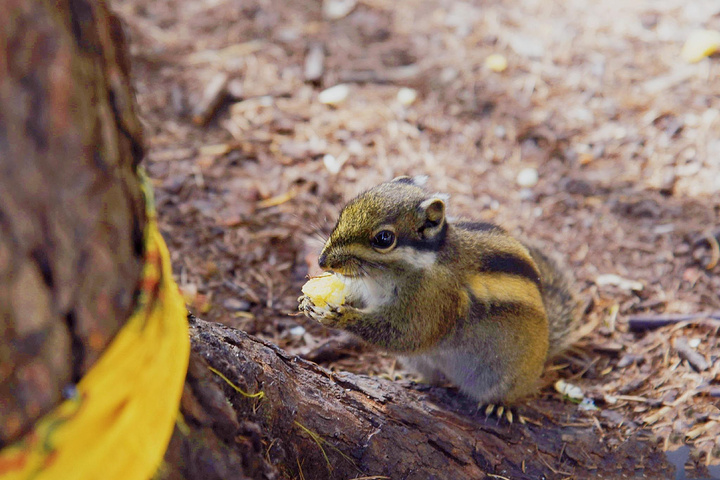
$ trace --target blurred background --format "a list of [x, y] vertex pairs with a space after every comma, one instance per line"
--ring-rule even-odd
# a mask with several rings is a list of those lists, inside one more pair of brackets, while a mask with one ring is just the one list
[[[494, 222], [528, 237], [563, 257], [589, 303], [588, 319], [600, 325], [576, 353], [547, 375], [577, 383], [600, 410], [597, 416], [603, 428], [635, 429], [647, 425], [667, 449], [691, 443], [698, 464], [720, 463], [720, 373], [718, 323], [697, 318], [654, 330], [631, 332], [627, 320], [637, 315], [694, 314], [720, 311], [718, 249], [720, 226], [720, 59], [717, 55], [690, 62], [681, 55], [684, 44], [700, 30], [720, 31], [720, 4], [715, 0], [507, 0], [501, 1], [391, 0], [185, 0], [155, 1], [128, 0], [112, 4], [126, 25], [131, 47], [133, 72], [148, 148], [146, 166], [155, 184], [160, 221], [186, 301], [197, 316], [238, 327], [331, 368], [395, 376], [394, 359], [293, 314], [297, 297], [344, 202], [363, 190], [399, 175], [429, 175], [428, 188], [450, 194], [449, 215]], [[707, 360], [705, 368], [690, 365], [675, 345], [682, 340]], [[329, 339], [336, 343], [332, 353], [318, 354]], [[540, 395], [561, 398], [550, 386]]]

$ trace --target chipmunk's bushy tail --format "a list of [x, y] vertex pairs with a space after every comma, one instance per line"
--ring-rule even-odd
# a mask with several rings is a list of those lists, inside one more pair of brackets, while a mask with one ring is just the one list
[[585, 304], [560, 265], [560, 261], [547, 255], [537, 248], [526, 243], [527, 247], [541, 274], [543, 286], [542, 296], [549, 323], [549, 342], [548, 359], [561, 353], [574, 343], [594, 329], [595, 325], [584, 322], [583, 316]]

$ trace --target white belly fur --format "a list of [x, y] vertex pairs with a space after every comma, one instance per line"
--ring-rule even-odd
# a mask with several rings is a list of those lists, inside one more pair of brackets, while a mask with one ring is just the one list
[[345, 285], [347, 289], [346, 298], [350, 304], [356, 305], [364, 310], [370, 311], [390, 302], [394, 296], [394, 286], [393, 282], [386, 279], [381, 280], [370, 276], [363, 276], [351, 277], [338, 275]]

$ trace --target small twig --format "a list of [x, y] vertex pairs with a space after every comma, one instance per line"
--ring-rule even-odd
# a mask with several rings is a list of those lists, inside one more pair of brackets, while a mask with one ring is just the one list
[[676, 407], [685, 403], [689, 399], [696, 395], [698, 392], [697, 388], [698, 386], [697, 384], [686, 390], [683, 394], [671, 403], [667, 404], [667, 405], [672, 407]]
[[627, 395], [615, 395], [615, 397], [619, 400], [627, 401], [628, 402], [632, 402], [647, 403], [648, 399], [644, 397], [639, 396]]
[[706, 319], [720, 321], [720, 311], [715, 312], [691, 314], [673, 314], [651, 315], [643, 315], [631, 316], [627, 319], [630, 330], [635, 331], [643, 331], [662, 327], [668, 325], [683, 322], [691, 322]]
[[304, 474], [298, 457], [296, 457], [296, 459], [299, 471], [300, 479], [301, 480], [305, 480]]
[[570, 475], [570, 473], [557, 470], [548, 464], [542, 456], [538, 455], [538, 459], [548, 468], [554, 473], [557, 475], [561, 474], [564, 475]]

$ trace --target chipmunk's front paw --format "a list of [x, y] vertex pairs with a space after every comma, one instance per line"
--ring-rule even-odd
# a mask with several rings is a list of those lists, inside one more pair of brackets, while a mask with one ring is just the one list
[[299, 310], [301, 311], [307, 316], [327, 327], [335, 327], [340, 323], [343, 313], [346, 307], [333, 305], [328, 303], [322, 306], [316, 305], [309, 296], [304, 295], [299, 298]]

